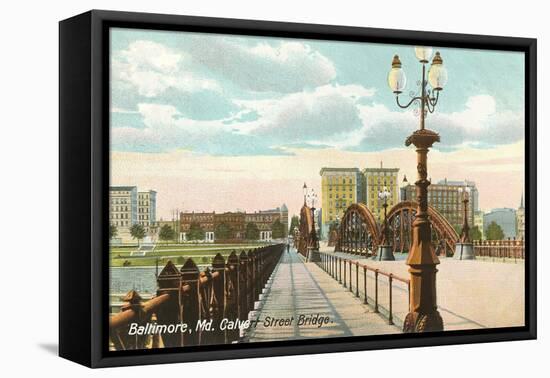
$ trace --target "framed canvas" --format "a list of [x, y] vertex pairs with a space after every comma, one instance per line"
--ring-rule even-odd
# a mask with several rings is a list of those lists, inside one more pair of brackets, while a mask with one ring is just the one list
[[536, 46], [534, 39], [103, 11], [94, 10], [60, 22], [60, 356], [91, 367], [99, 367], [529, 339], [536, 338]]

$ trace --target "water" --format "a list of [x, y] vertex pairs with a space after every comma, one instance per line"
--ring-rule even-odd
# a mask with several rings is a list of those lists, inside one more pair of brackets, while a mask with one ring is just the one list
[[[124, 294], [131, 290], [135, 290], [141, 294], [155, 294], [157, 289], [156, 278], [156, 266], [130, 267], [110, 267], [110, 294]], [[201, 271], [205, 269], [207, 265], [197, 265]], [[158, 271], [162, 271], [163, 266], [159, 266]]]
[[[110, 294], [126, 293], [132, 289], [145, 294], [151, 294], [155, 293], [157, 287], [156, 282], [156, 267], [152, 266], [145, 267], [110, 267]], [[159, 273], [161, 269], [159, 266]]]

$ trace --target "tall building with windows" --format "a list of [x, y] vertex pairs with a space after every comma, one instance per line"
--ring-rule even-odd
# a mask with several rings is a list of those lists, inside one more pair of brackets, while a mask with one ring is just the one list
[[351, 204], [364, 201], [363, 195], [364, 191], [364, 178], [358, 168], [329, 168], [325, 167], [320, 170], [321, 182], [321, 209], [322, 207], [321, 218], [322, 222], [321, 227], [321, 236], [324, 237], [328, 232], [331, 223], [335, 222], [342, 217], [346, 210]]
[[138, 196], [137, 187], [133, 186], [111, 186], [109, 191], [110, 211], [109, 218], [112, 225], [116, 226], [119, 233], [125, 229], [129, 229], [134, 224], [138, 221], [137, 213], [138, 205]]
[[122, 242], [130, 242], [135, 241], [130, 234], [130, 228], [135, 224], [140, 224], [144, 227], [146, 234], [151, 234], [154, 232], [153, 228], [156, 222], [156, 192], [153, 190], [139, 192], [137, 186], [110, 186], [109, 192], [110, 210], [109, 218], [110, 224], [116, 226], [117, 232], [116, 240]]
[[[435, 184], [431, 184], [428, 189], [428, 204], [433, 207], [443, 215], [453, 226], [458, 233], [462, 229], [463, 219], [463, 198], [458, 189], [468, 187], [470, 191], [469, 199], [468, 220], [470, 227], [475, 224], [474, 218], [475, 213], [478, 209], [478, 191], [475, 182], [469, 181], [451, 181], [444, 179]], [[410, 184], [402, 189], [402, 196], [411, 201], [416, 201], [416, 189], [414, 185]]]
[[384, 220], [384, 201], [379, 199], [379, 193], [383, 191], [385, 187], [389, 191], [390, 196], [387, 200], [388, 210], [399, 202], [399, 190], [400, 192], [398, 177], [399, 168], [384, 168], [382, 161], [379, 168], [365, 168], [363, 171], [365, 186], [364, 202], [376, 218], [381, 222]]
[[156, 221], [156, 191], [152, 190], [148, 190], [150, 191], [138, 192], [138, 223], [144, 227], [146, 233], [149, 233], [155, 225]]

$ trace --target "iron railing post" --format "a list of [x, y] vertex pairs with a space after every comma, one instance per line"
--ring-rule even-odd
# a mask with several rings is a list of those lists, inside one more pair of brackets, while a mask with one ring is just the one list
[[393, 280], [393, 276], [390, 272], [389, 276], [388, 281], [389, 279], [389, 316], [388, 323], [391, 325], [393, 325], [393, 316], [392, 297], [392, 292]]
[[356, 261], [356, 297], [359, 297], [359, 265]]
[[365, 266], [363, 267], [364, 285], [364, 303], [367, 304], [368, 304], [367, 286], [367, 267]]
[[379, 312], [378, 305], [378, 281], [379, 269], [376, 269], [375, 272], [375, 307], [374, 312], [377, 313]]

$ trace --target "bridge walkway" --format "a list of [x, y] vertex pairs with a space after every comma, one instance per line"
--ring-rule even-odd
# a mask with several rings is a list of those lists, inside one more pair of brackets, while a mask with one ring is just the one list
[[[383, 334], [401, 333], [400, 327], [393, 325], [389, 325], [387, 320], [373, 310], [339, 284], [314, 263], [306, 263], [294, 249], [289, 253], [285, 252], [273, 274], [273, 278], [257, 313], [257, 324], [248, 331], [248, 340], [254, 342], [331, 337], [338, 337]], [[299, 324], [300, 316], [305, 319], [317, 315], [322, 318], [328, 317], [328, 323], [319, 327], [318, 324]], [[279, 323], [280, 319], [288, 319], [285, 325]], [[273, 319], [279, 320], [274, 324]]]

